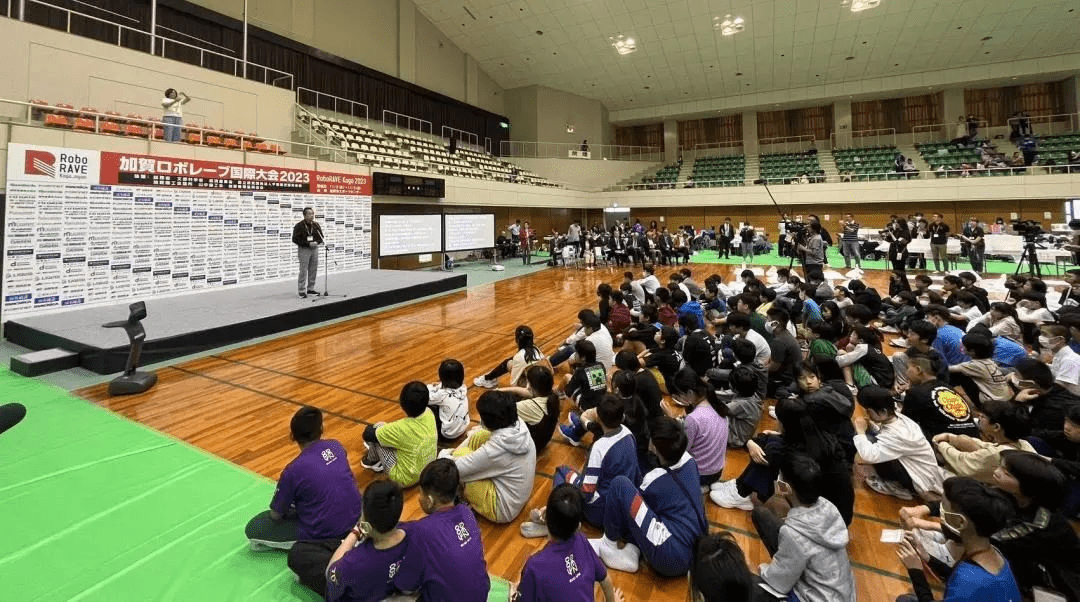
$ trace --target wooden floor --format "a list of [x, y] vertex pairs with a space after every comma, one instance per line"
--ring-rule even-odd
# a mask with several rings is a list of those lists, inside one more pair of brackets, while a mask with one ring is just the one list
[[[149, 393], [125, 398], [108, 398], [105, 385], [79, 390], [77, 394], [129, 418], [179, 438], [274, 480], [298, 450], [289, 440], [289, 418], [301, 405], [315, 405], [325, 412], [325, 435], [343, 442], [362, 488], [374, 477], [359, 465], [362, 454], [361, 435], [366, 425], [403, 416], [396, 400], [402, 385], [409, 380], [436, 381], [439, 361], [452, 356], [464, 363], [468, 382], [513, 353], [512, 331], [517, 324], [528, 324], [536, 331], [538, 343], [550, 354], [567, 335], [579, 308], [596, 306], [595, 288], [601, 282], [620, 283], [622, 270], [572, 271], [554, 269], [507, 280], [237, 350], [224, 352], [158, 371], [159, 384]], [[878, 542], [882, 528], [896, 528], [900, 501], [874, 494], [859, 483], [849, 549], [861, 601], [890, 601], [909, 590], [908, 580], [892, 546]], [[539, 548], [544, 541], [521, 539], [517, 522], [502, 527], [481, 521], [489, 572], [515, 581], [525, 558]], [[630, 600], [686, 601], [687, 580], [662, 578], [644, 568], [636, 574], [611, 573]], [[769, 559], [746, 513], [705, 503], [713, 530], [728, 529], [737, 536], [753, 569]], [[555, 441], [538, 456], [536, 487], [529, 507], [542, 505], [550, 490], [551, 475], [559, 464], [582, 465], [587, 452]], [[745, 451], [729, 451], [724, 479], [734, 478], [748, 461]], [[711, 273], [722, 273], [729, 282], [732, 266], [692, 266], [698, 283]], [[421, 517], [416, 488], [408, 492], [404, 519]], [[868, 283], [887, 290], [885, 272], [867, 275]], [[469, 397], [474, 403], [482, 391], [472, 386]], [[243, 524], [236, 524], [237, 539], [243, 538]], [[667, 270], [661, 269], [657, 275], [666, 282]]]

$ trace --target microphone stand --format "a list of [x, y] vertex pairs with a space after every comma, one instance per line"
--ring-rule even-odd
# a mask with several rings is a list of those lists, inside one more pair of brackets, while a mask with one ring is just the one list
[[328, 287], [328, 277], [330, 265], [329, 260], [329, 245], [324, 243], [324, 290], [321, 295], [317, 295], [313, 300], [314, 303], [331, 297], [338, 298], [346, 298], [347, 294], [338, 294], [330, 295]]

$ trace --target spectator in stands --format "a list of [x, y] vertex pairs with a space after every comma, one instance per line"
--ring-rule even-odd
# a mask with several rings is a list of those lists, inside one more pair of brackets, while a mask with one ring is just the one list
[[429, 464], [422, 472], [419, 481], [421, 492], [419, 498], [420, 506], [427, 516], [409, 525], [405, 556], [392, 581], [397, 590], [408, 592], [419, 592], [421, 600], [452, 600], [464, 602], [486, 602], [490, 587], [480, 530], [475, 517], [468, 505], [458, 502], [461, 480], [457, 466], [450, 459], [438, 459]]
[[386, 479], [369, 484], [363, 494], [363, 515], [342, 542], [331, 539], [298, 542], [289, 552], [288, 563], [300, 582], [331, 602], [364, 599], [386, 599], [398, 593], [388, 575], [393, 575], [405, 555], [408, 525], [398, 525], [403, 507], [403, 493], [400, 485]]
[[322, 412], [317, 408], [306, 406], [294, 413], [290, 423], [291, 438], [300, 447], [300, 453], [283, 470], [268, 511], [264, 511], [250, 520], [245, 529], [252, 550], [259, 551], [271, 549], [289, 550], [299, 540], [343, 538], [356, 523], [361, 511], [361, 498], [344, 447], [335, 439], [322, 439], [323, 429]]
[[191, 99], [185, 92], [178, 92], [175, 88], [170, 88], [165, 91], [165, 95], [161, 102], [164, 112], [162, 120], [164, 123], [164, 140], [167, 142], [180, 142], [183, 122], [183, 105], [187, 104]]
[[988, 311], [978, 318], [969, 322], [967, 328], [969, 332], [977, 325], [987, 326], [994, 337], [1003, 336], [1018, 341], [1022, 339], [1021, 328], [1017, 318], [1016, 310], [1012, 305], [1002, 302], [994, 302]]
[[[850, 538], [845, 523], [836, 507], [824, 495], [826, 486], [821, 467], [811, 457], [795, 451], [781, 458], [775, 489], [791, 508], [783, 520], [767, 506], [758, 506], [752, 513], [754, 527], [773, 560], [759, 567], [760, 587], [774, 599], [809, 601], [852, 602], [856, 600], [855, 582], [846, 548]], [[758, 596], [755, 600], [765, 600], [766, 596]]]
[[525, 423], [518, 416], [515, 401], [509, 393], [490, 391], [481, 395], [477, 403], [482, 428], [474, 430], [457, 449], [440, 451], [440, 457], [452, 457], [464, 486], [464, 498], [477, 513], [494, 523], [508, 523], [515, 519], [531, 496], [535, 477], [536, 449]]
[[866, 477], [865, 483], [876, 492], [904, 499], [911, 499], [912, 492], [931, 500], [939, 499], [942, 492], [942, 472], [938, 466], [933, 449], [917, 423], [907, 416], [896, 412], [896, 402], [889, 390], [878, 386], [868, 386], [859, 392], [858, 402], [863, 408], [873, 425], [868, 425], [866, 418], [855, 418], [856, 437], [854, 441], [861, 463], [872, 465], [874, 472]]
[[433, 411], [428, 408], [429, 394], [427, 385], [418, 381], [411, 381], [402, 388], [399, 398], [400, 406], [407, 416], [387, 424], [382, 422], [366, 427], [362, 436], [366, 452], [361, 465], [376, 472], [386, 472], [390, 478], [406, 488], [415, 484], [423, 467], [434, 459], [437, 452], [438, 433]]

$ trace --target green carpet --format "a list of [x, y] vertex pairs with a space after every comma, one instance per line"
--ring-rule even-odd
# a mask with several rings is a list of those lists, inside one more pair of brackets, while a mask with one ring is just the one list
[[[0, 391], [4, 391], [3, 403], [17, 401], [27, 406], [27, 419], [0, 437], [0, 506], [3, 510], [3, 535], [0, 539], [0, 600], [29, 600], [175, 601], [293, 600], [316, 602], [320, 597], [296, 583], [280, 552], [252, 553], [242, 533], [248, 518], [266, 508], [275, 483], [202, 451], [71, 396], [64, 391], [0, 369]], [[507, 582], [494, 578], [490, 600], [507, 600]]]
[[[691, 262], [702, 264], [723, 264], [742, 265], [742, 257], [733, 252], [730, 258], [719, 258], [715, 249], [695, 252], [691, 258]], [[786, 257], [780, 257], [775, 249], [769, 253], [755, 256], [752, 265], [759, 266], [788, 266], [790, 258]], [[1013, 274], [1017, 268], [1017, 263], [994, 260], [986, 262], [984, 274]], [[825, 269], [832, 269], [842, 273], [847, 270], [844, 266], [844, 259], [838, 248], [829, 247], [827, 253], [828, 263]], [[870, 269], [891, 270], [888, 260], [878, 260], [862, 259], [862, 269]], [[1043, 276], [1056, 275], [1055, 267], [1051, 264], [1045, 264], [1041, 266]], [[970, 270], [970, 263], [964, 259], [950, 269]], [[933, 267], [932, 261], [928, 261], [928, 266], [932, 271]], [[1025, 274], [1028, 267], [1025, 265]]]

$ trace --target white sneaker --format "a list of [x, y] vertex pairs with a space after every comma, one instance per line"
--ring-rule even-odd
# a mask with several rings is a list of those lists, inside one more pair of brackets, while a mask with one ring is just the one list
[[488, 379], [482, 375], [475, 378], [473, 382], [475, 386], [489, 389], [493, 389], [497, 387], [498, 383], [497, 379]]
[[768, 410], [768, 414], [771, 418], [775, 420], [776, 418], [776, 412], [775, 405], [771, 406], [769, 406]]
[[381, 473], [385, 471], [385, 467], [381, 461], [376, 461], [372, 463], [368, 463], [366, 456], [362, 457], [361, 464], [364, 468], [371, 470], [378, 473]]
[[640, 550], [633, 544], [628, 543], [620, 550], [616, 544], [612, 543], [605, 539], [601, 539], [599, 545], [599, 555], [601, 559], [608, 568], [624, 572], [633, 573], [637, 572], [639, 565]]
[[722, 481], [717, 481], [709, 485], [709, 490], [712, 491], [718, 490], [724, 487], [726, 482]]
[[876, 474], [870, 474], [865, 478], [865, 482], [868, 487], [874, 491], [881, 494], [898, 498], [907, 501], [913, 500], [912, 494], [902, 487], [895, 483], [883, 480]]
[[710, 491], [709, 498], [716, 504], [721, 507], [749, 511], [753, 510], [753, 505], [749, 496], [743, 497], [739, 495], [737, 490], [736, 481], [733, 479], [722, 483]]
[[519, 529], [523, 538], [538, 538], [548, 536], [549, 532], [546, 524], [531, 521], [527, 521], [522, 523]]

